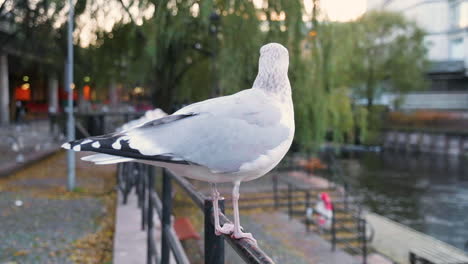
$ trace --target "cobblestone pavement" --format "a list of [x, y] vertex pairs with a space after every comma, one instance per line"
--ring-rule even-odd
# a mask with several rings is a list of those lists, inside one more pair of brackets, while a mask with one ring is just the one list
[[[101, 244], [98, 233], [103, 231], [103, 220], [108, 216], [113, 219], [114, 215], [107, 206], [108, 196], [114, 192], [115, 180], [115, 166], [92, 166], [81, 161], [77, 161], [77, 188], [75, 192], [67, 192], [66, 187], [66, 165], [65, 152], [61, 151], [48, 158], [25, 168], [5, 178], [0, 178], [0, 264], [57, 263], [109, 263], [106, 261], [96, 260], [89, 249], [93, 239], [97, 245]], [[110, 246], [106, 245], [111, 255], [112, 245], [112, 234], [107, 235], [111, 237]], [[99, 246], [94, 246], [98, 252], [104, 250]]]
[[58, 133], [56, 128], [56, 133], [51, 133], [48, 120], [38, 120], [18, 125], [14, 124], [6, 126], [0, 126], [0, 153], [2, 154], [0, 160], [0, 167], [7, 165], [12, 165], [12, 163], [21, 163], [28, 159], [29, 156], [39, 152], [44, 152], [58, 147], [60, 142], [64, 137]]
[[[61, 200], [34, 197], [25, 193], [0, 192], [0, 206], [1, 210], [0, 219], [0, 232], [2, 239], [0, 246], [0, 263], [16, 262], [17, 263], [70, 263], [68, 250], [69, 244], [78, 239], [84, 234], [95, 231], [97, 227], [94, 221], [101, 213], [102, 203], [97, 199], [87, 198], [83, 199]], [[20, 201], [24, 204], [21, 206], [14, 205]]]

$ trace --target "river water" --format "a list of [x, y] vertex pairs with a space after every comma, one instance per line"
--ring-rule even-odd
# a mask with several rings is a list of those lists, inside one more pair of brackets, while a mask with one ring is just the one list
[[371, 152], [354, 154], [341, 160], [344, 171], [356, 190], [364, 196], [364, 203], [368, 209], [403, 224], [441, 240], [468, 252], [468, 160], [464, 158], [422, 154], [421, 155], [392, 152], [372, 153]]

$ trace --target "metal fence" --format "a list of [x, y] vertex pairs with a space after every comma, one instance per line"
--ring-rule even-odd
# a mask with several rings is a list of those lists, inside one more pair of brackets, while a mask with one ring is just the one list
[[[271, 258], [267, 255], [256, 245], [251, 241], [247, 239], [235, 239], [228, 235], [218, 236], [214, 234], [213, 208], [211, 199], [196, 191], [192, 184], [185, 179], [173, 174], [167, 170], [163, 170], [159, 177], [162, 177], [162, 199], [155, 190], [155, 185], [156, 169], [148, 165], [137, 163], [123, 163], [118, 165], [118, 186], [124, 197], [123, 202], [127, 203], [127, 197], [134, 188], [138, 196], [138, 205], [141, 209], [142, 217], [142, 229], [147, 231], [147, 263], [160, 263], [164, 264], [169, 263], [171, 252], [177, 263], [190, 263], [180, 242], [172, 226], [171, 220], [172, 210], [172, 184], [175, 183], [184, 191], [204, 214], [204, 252], [206, 264], [219, 264], [224, 263], [224, 258], [225, 252], [224, 241], [226, 240], [230, 245], [246, 263], [263, 263], [265, 264], [274, 263]], [[156, 245], [153, 234], [154, 230], [153, 223], [154, 211], [156, 211], [161, 223], [161, 247], [159, 256], [156, 249]], [[220, 224], [228, 223], [232, 222], [224, 215], [224, 201], [220, 199], [219, 206], [222, 212], [220, 215]]]
[[[373, 238], [373, 229], [362, 215], [362, 208], [359, 202], [354, 199], [349, 186], [346, 181], [343, 181], [338, 177], [343, 176], [334, 171], [328, 174], [327, 180], [331, 183], [328, 188], [336, 189], [339, 183], [342, 188], [340, 197], [332, 202], [332, 215], [331, 224], [329, 229], [321, 229], [322, 232], [329, 234], [331, 248], [334, 252], [338, 243], [343, 248], [347, 249], [355, 254], [360, 254], [363, 258], [363, 264], [367, 264], [368, 244]], [[312, 208], [312, 193], [324, 191], [320, 189], [290, 177], [282, 177], [279, 175], [293, 171], [301, 171], [309, 173], [304, 167], [298, 165], [291, 159], [285, 159], [279, 167], [275, 170], [277, 172], [273, 176], [273, 189], [274, 205], [276, 209], [283, 207], [287, 207], [287, 212], [290, 218], [297, 216], [305, 217], [303, 220], [308, 233], [311, 225], [315, 225], [320, 228], [318, 224], [307, 211]], [[357, 234], [353, 239], [339, 237], [339, 232], [347, 232]], [[344, 226], [343, 220], [353, 222], [352, 228]], [[310, 210], [317, 216], [327, 217], [316, 210]], [[286, 195], [281, 195], [280, 190], [284, 189], [280, 185], [286, 186]], [[337, 213], [346, 215], [345, 219], [336, 218]], [[304, 206], [303, 210], [296, 210], [295, 206]], [[333, 167], [328, 167], [329, 171], [336, 169], [336, 162]], [[281, 198], [287, 198], [286, 203], [280, 202]], [[298, 197], [303, 199], [298, 200]]]

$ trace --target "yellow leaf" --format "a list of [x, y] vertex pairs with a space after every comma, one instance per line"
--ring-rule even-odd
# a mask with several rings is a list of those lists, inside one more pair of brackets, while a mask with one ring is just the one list
[[19, 256], [23, 256], [28, 254], [29, 252], [25, 250], [20, 250], [18, 251], [17, 251], [12, 255], [16, 257]]

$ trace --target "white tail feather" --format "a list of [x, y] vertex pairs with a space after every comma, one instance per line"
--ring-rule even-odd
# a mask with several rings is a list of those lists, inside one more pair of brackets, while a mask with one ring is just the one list
[[120, 157], [122, 158], [114, 159], [106, 161], [95, 162], [96, 165], [103, 165], [119, 163], [132, 161], [136, 160], [132, 158], [128, 158]]
[[92, 162], [98, 165], [115, 164], [113, 163], [127, 162], [135, 160], [136, 159], [117, 156], [106, 154], [96, 154], [92, 155], [81, 158], [83, 161], [87, 161]]

